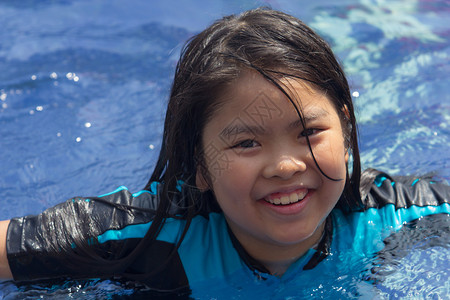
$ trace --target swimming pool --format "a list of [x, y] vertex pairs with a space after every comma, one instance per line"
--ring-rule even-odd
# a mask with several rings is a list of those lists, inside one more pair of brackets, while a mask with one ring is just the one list
[[[448, 83], [449, 63], [450, 6], [447, 1], [339, 1], [316, 1], [313, 5], [292, 1], [168, 1], [153, 3], [145, 1], [60, 1], [5, 1], [0, 4], [0, 96], [0, 167], [0, 219], [27, 214], [33, 214], [75, 195], [99, 195], [123, 185], [135, 191], [143, 187], [150, 174], [158, 152], [165, 106], [175, 64], [184, 41], [220, 16], [263, 5], [270, 5], [299, 17], [327, 38], [342, 61], [349, 77], [360, 123], [362, 161], [365, 167], [379, 168], [393, 174], [420, 174], [432, 172], [439, 178], [450, 180], [449, 149], [450, 100]], [[110, 282], [67, 283], [57, 289], [2, 284], [0, 291], [4, 298], [44, 295], [50, 297], [91, 296], [95, 293], [132, 293]], [[438, 296], [450, 292], [447, 264], [437, 273], [422, 272], [423, 276], [431, 275], [423, 285], [436, 283]], [[432, 248], [430, 256], [421, 255], [400, 262], [399, 274], [412, 265], [408, 262], [418, 260], [425, 269], [427, 264], [419, 257], [431, 257], [435, 262], [440, 260]], [[331, 282], [327, 282], [311, 294], [317, 297], [326, 296]], [[354, 286], [371, 295], [370, 285], [355, 281]], [[339, 290], [339, 282], [356, 280], [357, 276], [336, 281], [332, 285]], [[429, 292], [410, 284], [409, 292]], [[401, 279], [393, 276], [393, 287], [399, 286]], [[440, 253], [449, 254], [447, 241]], [[380, 295], [391, 294], [389, 289], [381, 290]]]

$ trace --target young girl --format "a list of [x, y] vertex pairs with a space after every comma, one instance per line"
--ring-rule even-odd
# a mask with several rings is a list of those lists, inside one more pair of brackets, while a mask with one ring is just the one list
[[382, 240], [404, 223], [432, 214], [449, 213], [450, 188], [420, 180], [412, 185], [395, 182], [387, 175], [370, 169], [361, 176], [354, 109], [345, 75], [327, 43], [298, 19], [283, 13], [267, 9], [256, 9], [242, 14], [223, 18], [190, 40], [183, 52], [177, 67], [166, 115], [162, 147], [156, 167], [144, 191], [133, 194], [123, 187], [101, 197], [73, 198], [38, 215], [12, 219], [1, 223], [0, 254], [2, 277], [22, 281], [53, 278], [114, 278], [139, 282], [155, 291], [188, 291], [200, 296], [205, 287], [220, 290], [230, 288], [251, 293], [253, 288], [273, 290], [275, 283], [299, 283], [306, 277], [342, 270], [342, 262], [372, 256], [382, 248]]

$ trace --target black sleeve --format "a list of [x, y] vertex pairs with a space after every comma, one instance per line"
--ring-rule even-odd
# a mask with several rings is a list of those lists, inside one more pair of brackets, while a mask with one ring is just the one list
[[[52, 278], [64, 276], [75, 278], [83, 278], [108, 276], [124, 272], [123, 264], [107, 264], [108, 261], [119, 261], [126, 256], [135, 248], [138, 241], [134, 240], [111, 242], [100, 244], [97, 237], [106, 231], [112, 229], [120, 229], [131, 224], [150, 223], [154, 215], [153, 209], [157, 206], [157, 197], [147, 192], [142, 193], [135, 199], [128, 190], [123, 189], [101, 198], [74, 198], [49, 209], [38, 215], [15, 218], [11, 220], [8, 228], [6, 246], [9, 265], [15, 280], [27, 280]], [[139, 206], [145, 211], [126, 208], [130, 206]]]
[[404, 177], [392, 177], [384, 173], [379, 172], [374, 181], [367, 196], [364, 200], [365, 209], [382, 207], [388, 204], [394, 204], [396, 208], [407, 208], [413, 205], [422, 207], [427, 206], [438, 206], [442, 204], [450, 202], [450, 186], [427, 179]]

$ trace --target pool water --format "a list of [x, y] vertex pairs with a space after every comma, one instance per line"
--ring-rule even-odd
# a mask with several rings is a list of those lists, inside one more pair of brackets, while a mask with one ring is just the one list
[[[265, 5], [293, 14], [306, 22], [328, 40], [345, 67], [357, 110], [363, 166], [378, 168], [392, 174], [432, 174], [437, 180], [450, 181], [450, 89], [448, 82], [450, 71], [450, 3], [446, 1], [413, 0], [393, 1], [372, 0], [268, 1], [224, 1], [189, 0], [179, 1], [109, 0], [9, 1], [0, 1], [0, 219], [36, 213], [76, 195], [99, 195], [124, 185], [134, 192], [141, 189], [151, 174], [159, 149], [166, 103], [174, 69], [182, 46], [187, 39], [221, 16]], [[299, 287], [286, 287], [276, 296], [282, 299], [299, 299], [303, 296], [318, 298], [416, 298], [445, 299], [450, 295], [449, 234], [444, 230], [431, 234], [438, 242], [408, 245], [403, 255], [391, 255], [377, 274], [371, 276], [376, 260], [360, 262], [344, 277], [323, 276], [320, 282], [306, 282], [300, 296]], [[5, 299], [72, 299], [140, 297], [133, 287], [111, 281], [92, 280], [57, 284], [19, 285], [8, 282], [0, 284], [0, 296]], [[406, 239], [399, 238], [396, 245], [406, 245]], [[415, 236], [414, 229], [420, 225], [411, 225], [410, 236]], [[228, 297], [241, 298], [245, 295], [237, 293]]]

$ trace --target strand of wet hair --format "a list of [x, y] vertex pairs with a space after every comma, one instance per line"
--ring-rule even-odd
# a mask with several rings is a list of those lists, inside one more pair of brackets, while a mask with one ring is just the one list
[[[244, 59], [238, 56], [228, 53], [221, 53], [223, 55], [236, 60], [242, 63], [255, 70], [259, 73], [267, 80], [276, 86], [288, 99], [293, 106], [295, 110], [301, 121], [303, 128], [306, 128], [306, 124], [304, 121], [303, 115], [293, 100], [285, 90], [281, 86], [278, 82], [266, 73], [265, 71]], [[341, 181], [345, 179], [336, 179], [329, 176], [322, 170], [316, 159], [312, 149], [311, 143], [308, 136], [306, 135], [307, 144], [312, 157], [315, 164], [318, 168], [321, 174], [328, 179], [332, 181]], [[278, 71], [268, 71], [272, 73], [285, 75], [290, 76], [318, 85], [318, 83], [299, 76], [295, 76]]]

